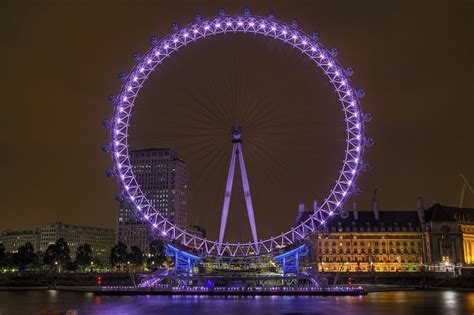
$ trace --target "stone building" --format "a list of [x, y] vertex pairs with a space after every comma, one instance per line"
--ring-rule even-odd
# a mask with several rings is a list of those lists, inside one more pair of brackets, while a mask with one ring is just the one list
[[[324, 231], [316, 234], [308, 241], [310, 252], [305, 262], [307, 267], [317, 267], [318, 271], [337, 272], [343, 271], [380, 272], [408, 272], [425, 270], [442, 271], [451, 270], [456, 266], [464, 266], [474, 263], [474, 209], [456, 208], [444, 206], [437, 204], [428, 209], [424, 209], [420, 198], [417, 203], [417, 211], [379, 211], [376, 203], [370, 211], [357, 210], [355, 206], [352, 211], [346, 212], [347, 216], [335, 218], [328, 222]], [[300, 207], [297, 216], [298, 221], [304, 221], [312, 212], [306, 211], [302, 212]]]
[[427, 235], [426, 239], [427, 263], [431, 265], [439, 265], [444, 263], [446, 265], [464, 265], [474, 263], [474, 209], [449, 207], [438, 204], [434, 204], [431, 208], [425, 210], [425, 230]]

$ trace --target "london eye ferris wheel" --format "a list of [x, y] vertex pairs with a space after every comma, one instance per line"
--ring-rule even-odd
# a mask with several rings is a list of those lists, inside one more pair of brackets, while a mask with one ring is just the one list
[[[196, 15], [194, 22], [184, 27], [173, 24], [173, 32], [161, 39], [152, 36], [151, 42], [152, 46], [142, 55], [135, 54], [135, 64], [128, 74], [122, 76], [123, 83], [119, 92], [108, 99], [113, 105], [113, 117], [103, 123], [110, 131], [110, 142], [103, 146], [103, 150], [111, 153], [113, 161], [113, 169], [108, 170], [109, 174], [117, 177], [121, 185], [123, 197], [130, 203], [142, 219], [150, 225], [153, 230], [169, 241], [194, 250], [205, 256], [248, 257], [270, 254], [285, 247], [300, 243], [317, 231], [322, 230], [327, 222], [341, 213], [345, 202], [352, 194], [357, 194], [356, 181], [360, 172], [370, 167], [363, 160], [363, 154], [366, 147], [373, 145], [373, 140], [366, 137], [363, 124], [371, 120], [371, 114], [362, 112], [360, 99], [364, 96], [364, 90], [354, 88], [350, 79], [354, 71], [349, 67], [343, 67], [336, 58], [338, 53], [336, 49], [326, 49], [320, 42], [318, 33], [307, 34], [299, 29], [296, 20], [287, 23], [279, 21], [271, 14], [265, 17], [251, 15], [249, 10], [245, 9], [241, 15], [228, 15], [222, 9], [216, 17], [206, 18]], [[244, 150], [245, 136], [241, 126], [237, 124], [230, 126], [232, 149], [220, 222], [219, 238], [215, 240], [198, 236], [175, 224], [163, 215], [148, 199], [134, 173], [129, 153], [130, 147], [129, 132], [132, 113], [141, 90], [152, 74], [168, 59], [174, 58], [178, 51], [186, 52], [186, 48], [196, 42], [209, 38], [222, 36], [222, 34], [243, 34], [247, 36], [266, 37], [290, 47], [319, 68], [335, 92], [333, 96], [339, 103], [345, 128], [345, 148], [341, 155], [342, 162], [337, 178], [321, 203], [306, 219], [279, 235], [259, 240], [254, 213], [254, 207], [249, 185], [249, 176], [245, 167]], [[251, 229], [252, 239], [246, 242], [225, 242], [224, 238], [234, 178], [237, 169], [239, 165], [248, 217]]]

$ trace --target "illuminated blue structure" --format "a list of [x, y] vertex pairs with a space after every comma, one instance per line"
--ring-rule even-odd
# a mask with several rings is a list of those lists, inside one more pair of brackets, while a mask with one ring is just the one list
[[273, 257], [276, 262], [281, 263], [284, 275], [295, 275], [299, 274], [299, 257], [306, 256], [308, 253], [308, 246], [304, 244], [294, 249], [279, 255]]
[[168, 256], [175, 257], [175, 275], [189, 275], [193, 273], [193, 265], [196, 263], [201, 262], [201, 258], [197, 256], [191, 254], [177, 248], [169, 244], [166, 244], [166, 255]]

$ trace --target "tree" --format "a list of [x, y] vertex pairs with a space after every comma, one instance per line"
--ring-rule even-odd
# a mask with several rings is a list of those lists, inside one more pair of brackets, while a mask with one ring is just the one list
[[53, 244], [49, 245], [44, 254], [44, 260], [43, 258], [44, 263], [48, 264], [53, 267], [60, 269], [61, 266], [65, 266], [67, 263], [71, 261], [70, 254], [70, 250], [66, 241], [62, 237]]
[[5, 262], [6, 252], [5, 248], [3, 244], [4, 243], [0, 243], [0, 267], [3, 267]]
[[22, 270], [28, 268], [26, 267], [35, 263], [37, 259], [37, 256], [31, 243], [28, 242], [24, 245], [19, 247], [18, 252], [14, 255], [14, 259], [15, 263], [21, 271]]
[[132, 246], [130, 252], [128, 256], [129, 258], [128, 260], [132, 265], [137, 266], [142, 266], [144, 261], [143, 253], [142, 252], [140, 248], [136, 246]]
[[79, 246], [78, 247], [76, 251], [76, 259], [75, 261], [78, 266], [84, 271], [84, 267], [91, 264], [93, 259], [91, 246], [86, 243]]
[[150, 254], [147, 260], [147, 264], [149, 268], [155, 268], [160, 266], [166, 261], [165, 248], [163, 241], [156, 239], [150, 243], [149, 255]]
[[118, 244], [111, 249], [110, 260], [112, 266], [114, 267], [118, 265], [122, 265], [126, 263], [127, 261], [127, 247], [124, 243], [120, 242], [118, 242]]

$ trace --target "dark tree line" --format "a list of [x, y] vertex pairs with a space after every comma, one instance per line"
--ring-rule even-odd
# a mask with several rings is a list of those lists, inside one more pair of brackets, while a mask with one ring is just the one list
[[[0, 270], [4, 269], [13, 270], [40, 270], [47, 266], [49, 270], [60, 272], [65, 270], [70, 271], [85, 271], [88, 267], [91, 268], [95, 260], [93, 254], [93, 248], [88, 244], [82, 244], [77, 247], [74, 261], [71, 257], [71, 251], [65, 239], [61, 238], [54, 243], [48, 246], [44, 253], [36, 253], [32, 244], [27, 243], [19, 247], [17, 253], [11, 253], [6, 251], [4, 245], [0, 243]], [[151, 269], [161, 267], [166, 260], [165, 247], [161, 240], [153, 240], [150, 244], [149, 253], [145, 254], [138, 246], [132, 246], [129, 250], [124, 243], [120, 242], [111, 249], [110, 256], [110, 262], [112, 267], [119, 267], [130, 266], [140, 268], [146, 267]]]
[[16, 269], [20, 270], [33, 269], [40, 269], [45, 265], [49, 266], [50, 270], [57, 270], [55, 271], [68, 270], [73, 271], [79, 268], [83, 270], [87, 266], [91, 264], [93, 260], [92, 249], [89, 244], [83, 244], [78, 247], [76, 251], [76, 258], [73, 262], [71, 258], [69, 246], [65, 240], [62, 238], [57, 240], [55, 244], [50, 244], [44, 253], [36, 253], [32, 244], [29, 242], [19, 247], [17, 252], [15, 253], [6, 252], [4, 245], [0, 243], [0, 269]]
[[150, 244], [149, 250], [149, 254], [144, 254], [140, 248], [136, 246], [132, 246], [129, 251], [126, 245], [122, 242], [118, 242], [118, 244], [112, 248], [110, 256], [110, 261], [112, 266], [115, 267], [128, 265], [137, 266], [143, 266], [145, 265], [149, 268], [155, 268], [159, 267], [166, 261], [165, 248], [164, 243], [160, 240], [153, 240]]

